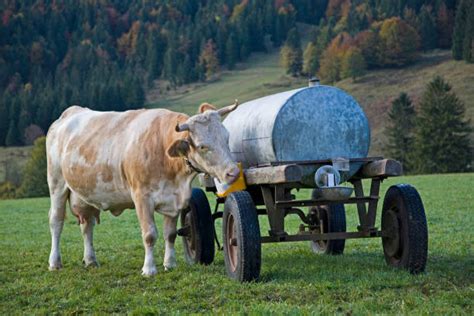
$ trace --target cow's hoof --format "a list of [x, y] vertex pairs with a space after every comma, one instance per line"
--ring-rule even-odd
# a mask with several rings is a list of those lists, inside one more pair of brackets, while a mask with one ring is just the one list
[[95, 268], [99, 267], [99, 265], [97, 261], [95, 260], [85, 260], [84, 258], [83, 263], [86, 269], [87, 268]]
[[176, 261], [175, 263], [165, 264], [164, 265], [164, 270], [167, 271], [171, 271], [175, 269], [177, 265], [176, 266]]
[[62, 267], [63, 267], [61, 262], [57, 263], [51, 264], [49, 264], [49, 271], [56, 271], [62, 269]]
[[157, 274], [157, 270], [156, 267], [143, 267], [142, 270], [142, 276], [149, 277], [151, 277]]

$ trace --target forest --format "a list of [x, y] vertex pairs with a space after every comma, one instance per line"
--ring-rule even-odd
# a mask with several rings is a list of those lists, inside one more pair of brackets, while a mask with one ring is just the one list
[[[282, 62], [292, 76], [321, 76], [325, 82], [333, 82], [346, 77], [358, 78], [367, 68], [402, 67], [415, 61], [418, 53], [436, 48], [452, 49], [454, 59], [474, 62], [474, 4], [469, 0], [289, 0], [172, 0], [152, 1], [122, 0], [60, 0], [56, 1], [36, 0], [13, 1], [5, 0], [0, 5], [0, 146], [30, 145], [39, 137], [45, 134], [51, 123], [70, 105], [77, 104], [99, 110], [125, 110], [144, 107], [146, 93], [156, 79], [162, 82], [160, 89], [168, 90], [191, 82], [216, 80], [221, 69], [233, 69], [238, 62], [246, 60], [252, 52], [265, 52], [281, 48]], [[301, 23], [317, 26], [304, 48], [297, 26]]]

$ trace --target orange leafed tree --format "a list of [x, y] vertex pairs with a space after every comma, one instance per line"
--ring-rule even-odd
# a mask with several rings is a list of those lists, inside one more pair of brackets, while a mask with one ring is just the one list
[[206, 80], [210, 80], [218, 73], [219, 69], [219, 61], [217, 55], [216, 48], [214, 42], [210, 39], [209, 39], [203, 49], [200, 55], [199, 60], [200, 65], [205, 68], [205, 72]]
[[331, 83], [335, 82], [341, 79], [341, 66], [342, 60], [346, 51], [353, 45], [353, 39], [348, 33], [344, 32], [336, 36], [331, 42], [328, 46], [323, 53], [321, 58], [319, 75], [324, 82]]
[[389, 19], [384, 20], [379, 33], [381, 41], [382, 47], [383, 64], [389, 66], [400, 66], [405, 65], [415, 60], [420, 39], [416, 30], [398, 17], [394, 17]]

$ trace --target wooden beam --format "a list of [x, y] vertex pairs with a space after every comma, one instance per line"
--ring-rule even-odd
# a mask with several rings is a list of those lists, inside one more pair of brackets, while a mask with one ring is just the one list
[[398, 161], [390, 159], [384, 159], [382, 160], [376, 161], [365, 164], [361, 169], [356, 175], [356, 177], [361, 178], [370, 178], [384, 176], [400, 176], [403, 174], [403, 170], [402, 166]]
[[[276, 184], [292, 182], [297, 182], [301, 181], [302, 177], [302, 171], [300, 166], [294, 165], [282, 165], [278, 166], [273, 166], [254, 168], [245, 169], [244, 172], [245, 180], [247, 185], [268, 184]], [[209, 175], [205, 174], [199, 174], [198, 178], [201, 185], [208, 188], [215, 187], [214, 181]]]
[[274, 166], [255, 168], [251, 168], [244, 170], [244, 173], [247, 185], [268, 184], [275, 184], [293, 182], [297, 182], [301, 181], [302, 175], [301, 168], [296, 165], [282, 165], [280, 166]]

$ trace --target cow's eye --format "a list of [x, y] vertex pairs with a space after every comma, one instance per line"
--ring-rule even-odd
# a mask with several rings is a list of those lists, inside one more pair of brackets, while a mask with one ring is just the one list
[[198, 145], [197, 147], [200, 152], [207, 152], [209, 149], [209, 147], [205, 145]]

